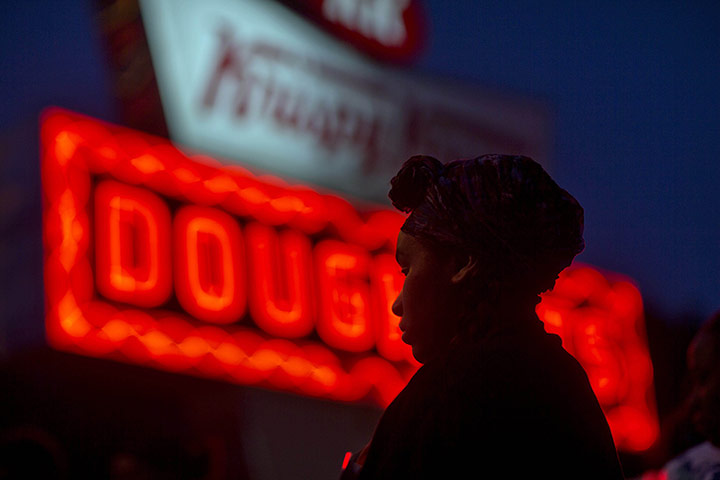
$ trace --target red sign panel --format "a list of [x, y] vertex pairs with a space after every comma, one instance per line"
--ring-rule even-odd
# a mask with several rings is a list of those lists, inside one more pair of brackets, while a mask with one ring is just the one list
[[[42, 169], [45, 200], [44, 229], [48, 339], [55, 348], [170, 370], [342, 401], [372, 401], [383, 406], [389, 403], [418, 368], [407, 345], [401, 343], [398, 320], [390, 308], [404, 281], [393, 258], [395, 238], [404, 216], [384, 208], [360, 213], [343, 199], [299, 186], [288, 186], [276, 178], [255, 176], [237, 167], [225, 167], [207, 158], [190, 158], [164, 140], [55, 109], [44, 115], [42, 129]], [[647, 449], [657, 436], [657, 422], [652, 401], [652, 368], [644, 339], [642, 303], [637, 289], [630, 283], [582, 265], [562, 273], [555, 290], [545, 296], [537, 311], [549, 331], [560, 334], [565, 347], [583, 364], [607, 416], [619, 447], [637, 451]]]
[[301, 12], [322, 27], [342, 40], [351, 44], [361, 51], [382, 60], [404, 63], [414, 59], [427, 41], [427, 20], [419, 0], [280, 0], [289, 6]]

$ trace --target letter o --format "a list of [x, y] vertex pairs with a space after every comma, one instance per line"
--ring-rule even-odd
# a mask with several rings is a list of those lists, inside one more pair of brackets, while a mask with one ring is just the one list
[[175, 216], [173, 229], [175, 252], [175, 288], [178, 301], [185, 310], [198, 319], [217, 324], [226, 324], [236, 322], [244, 315], [246, 307], [246, 293], [244, 247], [240, 229], [234, 218], [224, 212], [208, 207], [186, 206], [180, 208]]

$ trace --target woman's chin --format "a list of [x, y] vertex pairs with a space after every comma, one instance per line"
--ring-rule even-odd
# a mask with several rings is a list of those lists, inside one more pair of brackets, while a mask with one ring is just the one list
[[412, 345], [411, 347], [413, 358], [414, 356], [415, 360], [422, 364], [423, 364], [428, 360], [423, 349], [415, 345]]

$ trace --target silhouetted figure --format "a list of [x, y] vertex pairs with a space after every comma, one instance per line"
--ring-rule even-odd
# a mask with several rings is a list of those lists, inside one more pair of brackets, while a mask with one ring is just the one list
[[687, 361], [692, 387], [687, 403], [687, 411], [696, 430], [705, 441], [689, 449], [669, 462], [663, 470], [668, 480], [720, 480], [720, 311], [718, 311], [703, 325], [693, 339], [688, 349]]
[[408, 159], [391, 183], [390, 197], [395, 207], [410, 214], [398, 235], [397, 260], [407, 279], [392, 309], [401, 319], [402, 339], [411, 346], [414, 357], [423, 364], [404, 389], [386, 409], [367, 448], [353, 458], [342, 478], [377, 479], [517, 478], [606, 479], [623, 478], [610, 430], [582, 367], [562, 348], [560, 337], [547, 334], [534, 311], [541, 292], [551, 289], [558, 275], [583, 248], [583, 210], [571, 195], [559, 187], [535, 161], [521, 156], [487, 155], [444, 165], [432, 157], [418, 156]]

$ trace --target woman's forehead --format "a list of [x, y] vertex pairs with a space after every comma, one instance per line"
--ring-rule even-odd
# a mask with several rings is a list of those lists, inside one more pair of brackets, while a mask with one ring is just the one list
[[407, 249], [408, 251], [407, 239], [408, 235], [401, 231], [400, 231], [397, 238], [395, 256], [397, 261], [399, 262], [405, 258], [408, 254]]
[[402, 231], [398, 234], [398, 238], [396, 248], [396, 259], [399, 261], [420, 258], [428, 258], [433, 256], [434, 251], [415, 237]]
[[396, 255], [407, 255], [411, 253], [416, 250], [420, 245], [419, 243], [413, 236], [406, 233], [401, 230], [398, 235], [396, 247]]

